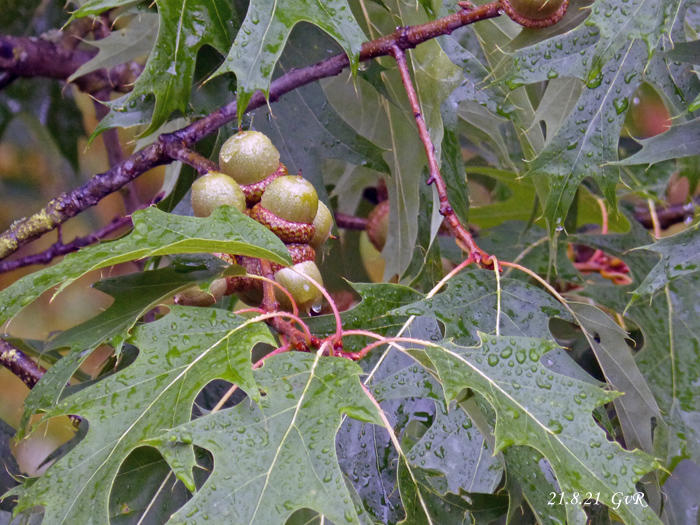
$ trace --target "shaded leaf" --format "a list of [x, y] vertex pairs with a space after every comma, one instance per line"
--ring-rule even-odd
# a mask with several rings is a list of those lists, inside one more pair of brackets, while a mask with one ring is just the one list
[[639, 296], [653, 294], [662, 288], [669, 282], [681, 276], [694, 274], [700, 271], [700, 263], [697, 258], [700, 253], [700, 223], [696, 223], [680, 233], [667, 237], [645, 246], [641, 246], [635, 249], [654, 252], [661, 255], [661, 259], [652, 269], [635, 291], [635, 296]]
[[138, 12], [126, 26], [112, 31], [108, 36], [103, 39], [86, 42], [98, 49], [98, 53], [91, 59], [80, 66], [66, 81], [70, 82], [84, 75], [102, 68], [111, 68], [120, 64], [148, 55], [152, 48], [156, 38], [158, 22], [158, 18], [155, 13], [147, 12]]
[[[185, 113], [190, 96], [197, 52], [204, 45], [210, 46], [223, 54], [229, 49], [232, 37], [237, 28], [237, 20], [230, 2], [223, 0], [157, 0], [159, 26], [155, 44], [144, 69], [130, 93], [110, 103], [111, 113], [127, 113], [134, 121], [130, 124], [142, 123], [149, 111], [144, 111], [144, 104], [149, 96], [154, 97], [150, 126], [142, 133], [147, 134], [159, 128], [175, 110]], [[109, 124], [125, 126], [126, 122], [115, 122], [113, 117]], [[85, 14], [86, 6], [77, 13]], [[106, 128], [104, 122], [97, 132]]]
[[511, 521], [520, 517], [516, 498], [520, 492], [532, 511], [541, 523], [547, 523], [562, 524], [567, 523], [566, 519], [567, 509], [561, 505], [550, 505], [551, 493], [557, 493], [558, 489], [551, 473], [551, 468], [539, 451], [527, 446], [511, 446], [502, 451], [507, 471], [506, 483], [511, 500], [509, 515], [512, 516]]
[[135, 323], [149, 310], [174, 293], [197, 282], [212, 279], [225, 268], [226, 264], [220, 259], [213, 257], [208, 262], [209, 266], [202, 265], [198, 268], [179, 271], [171, 267], [107, 279], [97, 282], [94, 287], [114, 298], [114, 302], [104, 311], [89, 320], [61, 333], [47, 345], [47, 349], [70, 348], [70, 352], [47, 370], [39, 382], [29, 393], [24, 403], [25, 408], [18, 437], [21, 437], [30, 416], [35, 412], [53, 407], [64, 393], [68, 382], [78, 368], [97, 346], [105, 342], [111, 343], [118, 354]]
[[555, 135], [548, 139], [547, 145], [529, 167], [529, 173], [536, 176], [538, 186], [550, 232], [563, 223], [578, 187], [585, 177], [592, 175], [610, 203], [615, 203], [614, 187], [619, 177], [618, 169], [608, 164], [617, 160], [617, 144], [629, 98], [642, 80], [640, 73], [649, 62], [662, 36], [673, 27], [679, 15], [680, 0], [661, 2], [654, 0], [632, 0], [623, 7], [613, 0], [599, 0], [594, 3], [585, 22], [574, 29], [525, 47], [506, 57], [501, 66], [506, 71], [502, 76], [510, 86], [556, 78], [575, 77], [584, 81], [586, 85], [574, 109]]
[[465, 496], [453, 494], [441, 494], [433, 489], [425, 480], [427, 476], [425, 472], [420, 470], [413, 470], [411, 476], [404, 461], [400, 461], [398, 472], [398, 482], [399, 488], [406, 513], [405, 519], [398, 523], [402, 525], [427, 524], [445, 524], [464, 525], [474, 523], [488, 524], [499, 517], [506, 511], [508, 503], [507, 498], [502, 495], [476, 494]]
[[[443, 474], [444, 480], [435, 480], [431, 474], [426, 484], [441, 494], [451, 493], [458, 494], [462, 492], [492, 494], [502, 479], [503, 467], [501, 458], [494, 455], [494, 451], [466, 413], [458, 406], [452, 405], [449, 411], [439, 402], [433, 424], [415, 445], [407, 451], [407, 458], [412, 465], [422, 469]], [[437, 393], [442, 390], [436, 387]]]
[[574, 109], [538, 156], [528, 167], [528, 173], [533, 175], [543, 202], [544, 212], [550, 232], [563, 224], [578, 188], [584, 178], [592, 176], [611, 203], [616, 203], [614, 188], [619, 178], [619, 169], [608, 164], [617, 160], [617, 143], [623, 124], [628, 102], [640, 83], [635, 79], [641, 63], [648, 55], [646, 45], [641, 41], [630, 41], [629, 45], [604, 64], [598, 71], [594, 81], [588, 81]]
[[159, 255], [206, 252], [220, 252], [260, 257], [283, 264], [290, 264], [288, 250], [270, 230], [231, 207], [223, 206], [214, 211], [210, 217], [204, 218], [188, 217], [169, 214], [152, 207], [132, 214], [134, 229], [130, 234], [117, 240], [85, 248], [78, 252], [67, 255], [61, 262], [53, 266], [26, 276], [0, 292], [0, 324], [10, 318], [42, 293], [56, 285], [61, 284], [56, 294], [81, 276], [90, 271], [128, 261]]
[[171, 474], [169, 466], [155, 449], [148, 447], [140, 447], [132, 452], [123, 463], [115, 479], [112, 493], [110, 497], [110, 525], [130, 525], [141, 520], [144, 525], [160, 525], [190, 497], [189, 491]]
[[434, 315], [445, 327], [445, 337], [454, 339], [461, 344], [474, 344], [478, 343], [477, 332], [499, 332], [504, 335], [537, 336], [547, 336], [549, 320], [555, 316], [565, 318], [570, 317], [557, 301], [539, 288], [515, 279], [500, 278], [500, 293], [493, 272], [481, 270], [463, 272], [451, 279], [443, 292], [439, 293], [432, 298], [396, 309], [391, 313], [414, 315]]
[[681, 461], [675, 468], [672, 474], [666, 481], [664, 485], [664, 491], [668, 499], [665, 501], [663, 515], [669, 525], [681, 525], [697, 523], [700, 516], [698, 512], [698, 496], [693, 487], [697, 487], [700, 482], [700, 466], [687, 459]]
[[[593, 385], [553, 373], [539, 363], [542, 354], [554, 348], [555, 344], [543, 339], [512, 337], [489, 337], [480, 333], [481, 344], [476, 347], [461, 347], [447, 341], [438, 346], [425, 349], [426, 356], [435, 367], [438, 375], [444, 386], [447, 401], [455, 399], [464, 388], [473, 388], [486, 398], [496, 411], [495, 439], [497, 452], [511, 445], [526, 445], [536, 449], [545, 456], [551, 465], [562, 491], [569, 492], [601, 491], [600, 501], [614, 507], [612, 497], [614, 493], [632, 494], [636, 492], [635, 484], [642, 476], [657, 467], [654, 459], [639, 451], [627, 452], [616, 443], [608, 441], [604, 432], [596, 423], [591, 414], [592, 409], [616, 398], [618, 393], [605, 391]], [[662, 523], [651, 510], [642, 506], [632, 505], [615, 510], [626, 523]]]
[[304, 0], [293, 0], [280, 3], [254, 0], [249, 3], [248, 11], [234, 42], [221, 66], [213, 75], [231, 72], [236, 74], [238, 93], [237, 99], [239, 122], [254, 92], [260, 90], [267, 94], [275, 65], [281, 55], [289, 35], [296, 24], [302, 21], [309, 22], [321, 28], [338, 42], [348, 56], [353, 69], [357, 67], [360, 45], [367, 39], [355, 20], [350, 8], [345, 0], [332, 0], [321, 3], [311, 2]]
[[630, 448], [639, 448], [649, 453], [653, 453], [652, 440], [652, 426], [655, 421], [659, 421], [662, 417], [652, 392], [637, 366], [631, 349], [625, 341], [627, 334], [609, 317], [593, 306], [582, 303], [569, 303], [582, 327], [590, 334], [589, 340], [592, 349], [610, 387], [625, 394], [614, 400], [617, 415], [620, 421], [626, 445]]
[[671, 127], [668, 131], [648, 139], [640, 140], [642, 149], [636, 153], [614, 164], [620, 165], [653, 164], [666, 160], [697, 155], [700, 150], [700, 117], [689, 122], [681, 123]]
[[[174, 429], [157, 440], [161, 447], [176, 447], [193, 443], [206, 448], [213, 454], [215, 467], [209, 478], [188, 503], [172, 517], [172, 521], [205, 522], [213, 515], [218, 520], [239, 523], [283, 523], [296, 510], [310, 507], [337, 523], [358, 523], [360, 519], [339, 467], [334, 442], [343, 414], [366, 421], [382, 424], [375, 407], [362, 389], [358, 376], [362, 369], [348, 360], [298, 353], [271, 357], [255, 374], [257, 383], [265, 393], [259, 405], [245, 402], [233, 408], [203, 417]], [[176, 466], [176, 474], [189, 479], [193, 464]]]
[[258, 342], [274, 343], [267, 327], [219, 309], [173, 306], [170, 313], [158, 321], [138, 327], [130, 339], [139, 349], [139, 355], [132, 365], [64, 399], [54, 408], [48, 411], [46, 417], [68, 414], [80, 415], [89, 422], [89, 430], [84, 439], [73, 449], [51, 466], [41, 478], [12, 492], [19, 496], [17, 512], [39, 505], [45, 507], [45, 522], [50, 523], [107, 523], [108, 501], [113, 482], [122, 463], [129, 454], [146, 440], [160, 435], [164, 430], [190, 420], [193, 400], [201, 388], [212, 379], [219, 378], [236, 383], [253, 397], [259, 397], [250, 362], [250, 349]]
[[[700, 369], [697, 364], [700, 360], [700, 328], [697, 307], [697, 289], [700, 282], [696, 274], [677, 278], [663, 287], [663, 293], [657, 293], [648, 300], [629, 304], [630, 292], [635, 288], [635, 284], [623, 287], [611, 285], [607, 282], [595, 281], [583, 290], [582, 294], [593, 299], [599, 304], [625, 314], [638, 328], [643, 336], [643, 345], [635, 357], [637, 364], [653, 393], [670, 431], [662, 452], [666, 465], [672, 465], [684, 457], [700, 462], [700, 405], [698, 401], [700, 397]], [[599, 236], [579, 236], [578, 242], [603, 250], [607, 253], [622, 258], [628, 266], [635, 282], [642, 282], [658, 261], [657, 257], [640, 250], [629, 251], [652, 241], [648, 232], [636, 224], [632, 224], [632, 230], [626, 234]]]
[[[388, 238], [382, 252], [386, 261], [385, 276], [387, 280], [395, 275], [402, 277], [412, 261], [418, 233], [418, 218], [420, 211], [420, 199], [419, 186], [427, 177], [425, 169], [427, 162], [423, 146], [416, 129], [416, 124], [397, 70], [393, 68], [378, 73], [384, 88], [380, 91], [363, 78], [350, 83], [349, 77], [324, 82], [324, 88], [327, 98], [340, 116], [362, 135], [386, 150], [384, 158], [390, 169], [390, 176], [386, 180], [391, 205], [389, 217]], [[435, 41], [428, 41], [406, 56], [413, 74], [422, 114], [428, 126], [437, 157], [440, 162], [443, 127], [440, 106], [459, 82], [459, 71]], [[383, 33], [390, 33], [397, 26], [411, 25], [426, 22], [429, 18], [423, 10], [400, 1], [388, 3], [388, 10], [374, 3], [367, 6], [375, 26]], [[431, 236], [435, 237], [439, 224], [436, 208], [432, 215]]]

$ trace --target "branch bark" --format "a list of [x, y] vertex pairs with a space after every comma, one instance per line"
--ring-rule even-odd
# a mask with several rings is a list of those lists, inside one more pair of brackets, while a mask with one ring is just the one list
[[23, 381], [28, 388], [32, 389], [47, 370], [39, 366], [23, 352], [8, 342], [0, 338], [0, 363], [10, 370], [16, 376]]
[[435, 184], [439, 198], [440, 205], [439, 212], [445, 219], [445, 223], [454, 236], [458, 245], [468, 253], [468, 259], [482, 265], [487, 265], [491, 257], [477, 246], [468, 230], [459, 220], [449, 202], [446, 185], [441, 175], [439, 165], [435, 153], [435, 148], [431, 140], [428, 128], [422, 115], [420, 104], [407, 65], [404, 50], [394, 44], [391, 52], [397, 63], [403, 84], [409, 100], [428, 161], [429, 173], [427, 184]]
[[[168, 142], [177, 141], [186, 149], [237, 117], [236, 99], [209, 115], [171, 134], [162, 135], [153, 143], [105, 172], [95, 176], [83, 186], [62, 194], [49, 202], [43, 209], [29, 217], [17, 221], [0, 236], [0, 259], [6, 257], [32, 240], [53, 229], [75, 215], [96, 204], [104, 197], [118, 190], [129, 182], [152, 168], [172, 161], [173, 157], [168, 152]], [[477, 21], [499, 16], [500, 2], [496, 1], [468, 10], [462, 10], [437, 20], [418, 26], [399, 28], [391, 34], [363, 44], [359, 59], [363, 61], [391, 54], [394, 47], [404, 50]], [[269, 101], [274, 102], [287, 93], [317, 80], [337, 75], [350, 65], [347, 55], [340, 54], [306, 67], [292, 70], [273, 81], [269, 91]], [[267, 103], [262, 92], [257, 92], [253, 97], [246, 111], [252, 111]], [[73, 68], [81, 65], [72, 61]]]
[[[92, 58], [98, 52], [79, 49], [56, 42], [37, 37], [20, 37], [0, 35], [0, 73], [8, 78], [25, 77], [44, 77], [65, 80], [83, 64]], [[94, 71], [75, 80], [75, 84], [84, 92], [95, 93], [105, 89], [124, 92], [129, 91], [134, 82], [143, 69], [140, 65], [131, 62], [116, 66], [109, 70]]]

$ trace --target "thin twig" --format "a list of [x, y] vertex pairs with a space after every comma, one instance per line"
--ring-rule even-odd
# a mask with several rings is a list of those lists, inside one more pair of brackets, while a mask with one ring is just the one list
[[344, 229], [355, 230], [365, 230], [368, 222], [367, 218], [359, 217], [339, 212], [335, 212], [335, 222], [338, 228]]
[[479, 264], [488, 264], [489, 256], [477, 246], [467, 228], [462, 225], [450, 204], [447, 193], [447, 187], [441, 175], [439, 166], [427, 126], [423, 117], [418, 99], [408, 68], [404, 50], [395, 44], [391, 49], [391, 53], [396, 60], [403, 84], [409, 100], [423, 145], [427, 156], [430, 176], [427, 181], [428, 184], [435, 184], [438, 193], [440, 204], [439, 212], [445, 218], [445, 222], [455, 237], [458, 245], [468, 253], [469, 259]]
[[218, 171], [219, 168], [217, 164], [191, 149], [182, 141], [173, 136], [168, 136], [164, 142], [166, 154], [173, 159], [184, 163], [194, 168], [201, 176], [212, 171]]
[[0, 363], [10, 370], [16, 376], [31, 390], [47, 370], [38, 365], [22, 351], [3, 339], [0, 339]]
[[[0, 259], [13, 253], [22, 246], [90, 207], [153, 167], [167, 163], [173, 160], [166, 150], [166, 143], [171, 135], [162, 135], [154, 143], [129, 157], [106, 172], [96, 175], [81, 187], [65, 193], [50, 201], [43, 209], [31, 216], [16, 222], [0, 236]], [[463, 10], [423, 25], [401, 28], [392, 34], [364, 44], [359, 59], [363, 61], [391, 54], [393, 49], [410, 49], [426, 41], [451, 32], [460, 27], [482, 20], [499, 16], [500, 2], [494, 1], [471, 10]], [[339, 54], [307, 67], [291, 70], [271, 83], [269, 91], [269, 102], [274, 102], [287, 93], [317, 80], [337, 75], [350, 65], [346, 54]], [[205, 117], [171, 134], [182, 141], [183, 147], [189, 147], [227, 123], [237, 118], [237, 104], [234, 100]], [[251, 111], [269, 103], [259, 90], [251, 99], [246, 111]], [[73, 61], [71, 73], [92, 55]], [[61, 78], [66, 78], [66, 67]]]
[[[700, 205], [700, 196], [696, 196], [688, 204], [674, 204], [663, 207], [655, 207], [656, 219], [660, 227], [664, 229], [675, 223], [682, 222], [693, 218], [697, 209]], [[647, 228], [653, 228], [653, 218], [648, 206], [635, 208], [635, 218]]]
[[117, 231], [131, 225], [131, 216], [124, 216], [113, 219], [109, 224], [90, 234], [82, 237], [77, 237], [67, 244], [58, 241], [42, 252], [30, 255], [17, 259], [0, 261], [0, 273], [8, 272], [23, 267], [38, 264], [46, 265], [55, 258], [76, 251], [81, 248], [102, 240]]

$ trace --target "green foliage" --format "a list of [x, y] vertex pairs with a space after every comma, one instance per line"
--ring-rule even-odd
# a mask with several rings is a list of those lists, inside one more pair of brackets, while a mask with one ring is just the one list
[[174, 216], [152, 207], [133, 214], [133, 232], [118, 240], [94, 246], [68, 256], [59, 264], [24, 277], [0, 293], [0, 321], [5, 322], [45, 291], [61, 283], [56, 295], [69, 284], [88, 272], [120, 263], [150, 257], [186, 253], [219, 252], [261, 257], [283, 264], [290, 262], [289, 255], [282, 242], [268, 230], [232, 207], [220, 207], [208, 218]]
[[[377, 424], [381, 424], [376, 408], [364, 392], [359, 380], [360, 367], [345, 360], [306, 354], [302, 356], [289, 355], [270, 358], [256, 375], [256, 381], [264, 396], [259, 404], [251, 401], [174, 428], [155, 443], [164, 449], [165, 458], [178, 457], [181, 448], [193, 444], [209, 448], [213, 454], [216, 467], [204, 486], [172, 519], [179, 520], [186, 518], [193, 523], [204, 523], [212, 516], [225, 521], [252, 523], [283, 523], [296, 509], [311, 508], [337, 522], [358, 523], [362, 508], [356, 508], [337, 462], [334, 441], [343, 414]], [[195, 487], [191, 469], [196, 466], [193, 462], [183, 465], [175, 461], [171, 463], [176, 474], [189, 486]]]
[[[288, 248], [266, 228], [229, 206], [205, 218], [194, 218], [187, 193], [193, 175], [171, 164], [164, 185], [167, 212], [154, 207], [133, 214], [133, 230], [122, 238], [84, 248], [59, 262], [17, 279], [0, 292], [0, 321], [7, 332], [46, 291], [54, 297], [81, 278], [126, 262], [138, 262], [142, 270], [98, 280], [93, 287], [114, 299], [102, 312], [41, 342], [12, 338], [17, 348], [44, 352], [51, 366], [26, 399], [17, 438], [32, 437], [39, 420], [69, 415], [82, 418], [77, 438], [51, 455], [47, 471], [11, 488], [3, 504], [26, 517], [49, 523], [402, 523], [696, 523], [698, 498], [688, 490], [700, 480], [700, 325], [698, 313], [698, 219], [657, 240], [642, 227], [630, 210], [673, 197], [687, 180], [686, 201], [697, 193], [699, 80], [696, 70], [700, 12], [694, 0], [573, 0], [563, 21], [543, 30], [526, 30], [503, 16], [460, 28], [407, 51], [408, 66], [453, 209], [463, 224], [475, 227], [477, 245], [498, 258], [498, 268], [468, 266], [437, 285], [466, 256], [443, 231], [437, 193], [427, 184], [428, 162], [395, 61], [387, 56], [358, 65], [361, 42], [453, 13], [456, 6], [436, 0], [289, 2], [87, 0], [74, 2], [73, 19], [104, 14], [117, 24], [109, 36], [81, 44], [99, 49], [72, 77], [135, 60], [146, 68], [130, 92], [114, 100], [97, 130], [137, 126], [145, 144], [236, 98], [238, 122], [222, 127], [219, 137], [198, 148], [212, 159], [235, 124], [269, 134], [291, 174], [301, 171], [332, 210], [365, 217], [385, 188], [390, 204], [384, 282], [363, 282], [362, 244], [355, 232], [341, 230], [317, 253], [324, 279], [338, 301], [355, 300], [339, 314], [301, 318], [321, 344], [301, 353], [278, 320], [288, 314], [237, 310], [235, 295], [207, 308], [172, 305], [172, 296], [193, 285], [206, 290], [217, 278], [241, 276], [244, 270], [216, 256], [228, 253], [290, 265]], [[59, 182], [71, 186], [79, 165], [80, 114], [67, 90], [44, 80], [34, 92], [24, 87], [39, 80], [20, 78], [0, 92], [0, 130], [4, 142], [45, 145]], [[256, 90], [267, 94], [272, 79], [344, 51], [353, 71], [298, 88], [247, 116], [244, 111]], [[668, 132], [638, 141], [624, 130], [641, 85], [658, 92], [671, 118]], [[0, 16], [0, 31], [17, 30], [14, 18], [30, 16], [16, 1]], [[81, 367], [99, 349], [111, 355], [88, 379]], [[51, 10], [32, 14], [32, 29], [56, 18]], [[358, 361], [330, 353], [341, 350], [334, 335], [351, 330], [341, 343]]]
[[250, 365], [250, 348], [260, 342], [273, 342], [268, 330], [264, 325], [221, 310], [189, 307], [174, 307], [171, 313], [158, 321], [138, 327], [130, 339], [140, 350], [139, 356], [131, 365], [93, 385], [65, 398], [54, 408], [46, 412], [48, 417], [64, 414], [80, 415], [88, 422], [89, 430], [80, 444], [57, 462], [48, 473], [30, 485], [17, 491], [20, 497], [17, 511], [40, 504], [45, 508], [45, 520], [51, 523], [105, 523], [109, 490], [122, 463], [133, 449], [167, 429], [189, 420], [194, 398], [204, 384], [215, 378], [225, 379], [236, 383], [255, 399], [260, 399]]

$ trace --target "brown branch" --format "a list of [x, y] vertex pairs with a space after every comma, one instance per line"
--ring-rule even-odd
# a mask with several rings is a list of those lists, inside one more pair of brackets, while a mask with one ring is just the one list
[[[661, 228], [666, 228], [674, 224], [693, 218], [696, 212], [697, 207], [700, 206], [700, 196], [693, 198], [688, 204], [676, 204], [658, 208], [655, 211]], [[651, 212], [647, 206], [636, 208], [634, 214], [636, 219], [647, 228], [651, 228], [653, 224]]]
[[[33, 388], [43, 376], [46, 372], [46, 369], [38, 365], [28, 356], [23, 352], [5, 340], [0, 337], [0, 365], [3, 365], [22, 381], [29, 389]], [[77, 425], [81, 423], [82, 417], [75, 415], [68, 415], [72, 422]]]
[[[20, 37], [0, 35], [0, 72], [15, 77], [44, 77], [64, 80], [68, 78], [83, 64], [92, 58], [98, 51], [88, 50], [76, 49], [67, 42], [55, 42], [37, 37]], [[88, 93], [95, 93], [105, 88], [125, 92], [130, 90], [134, 82], [143, 69], [140, 65], [133, 63], [125, 63], [108, 70], [98, 70], [80, 77], [74, 81], [79, 88]]]
[[123, 228], [131, 225], [131, 217], [129, 216], [114, 218], [109, 224], [86, 236], [77, 237], [67, 244], [58, 241], [42, 252], [26, 256], [19, 259], [0, 261], [0, 273], [8, 272], [22, 267], [39, 264], [46, 265], [55, 258], [78, 250], [83, 247], [93, 244], [107, 237], [111, 234]]
[[[50, 201], [43, 209], [31, 216], [17, 221], [0, 236], [0, 259], [14, 252], [23, 245], [51, 230], [75, 215], [96, 204], [104, 197], [118, 190], [132, 180], [153, 167], [167, 163], [174, 159], [166, 152], [166, 144], [169, 140], [180, 139], [182, 145], [188, 148], [203, 138], [237, 117], [236, 99], [209, 115], [169, 135], [161, 135], [157, 141], [123, 161], [106, 172], [97, 175], [85, 184]], [[441, 35], [450, 33], [457, 28], [477, 21], [499, 16], [500, 3], [496, 1], [468, 10], [463, 10], [423, 25], [401, 28], [390, 35], [363, 44], [360, 56], [362, 61], [391, 54], [393, 49], [408, 49]], [[340, 54], [306, 67], [292, 70], [273, 81], [270, 86], [269, 99], [272, 103], [289, 92], [320, 79], [337, 75], [350, 65], [347, 55]], [[259, 90], [251, 99], [246, 111], [251, 111], [268, 103]]]
[[365, 230], [368, 222], [367, 218], [359, 217], [339, 212], [335, 212], [335, 221], [338, 228], [353, 230]]
[[43, 367], [38, 366], [35, 362], [24, 353], [13, 345], [3, 339], [0, 339], [0, 363], [10, 370], [16, 376], [29, 388], [33, 388], [46, 371]]
[[217, 164], [201, 155], [195, 151], [190, 149], [183, 140], [179, 139], [174, 135], [169, 135], [162, 137], [163, 141], [165, 152], [171, 159], [179, 161], [192, 167], [201, 175], [205, 174], [212, 171], [218, 171], [219, 168]]
[[427, 126], [423, 117], [417, 95], [407, 65], [404, 50], [395, 45], [392, 49], [392, 54], [396, 60], [403, 84], [409, 100], [423, 145], [427, 156], [430, 176], [427, 181], [429, 185], [434, 183], [438, 193], [440, 204], [439, 212], [445, 219], [445, 223], [454, 236], [458, 245], [469, 254], [469, 258], [478, 264], [486, 264], [491, 257], [477, 246], [467, 228], [463, 226], [451, 206], [448, 198], [446, 185], [441, 175], [439, 165], [435, 153], [435, 149], [432, 143]]

